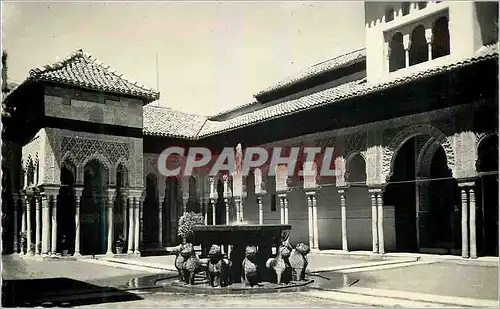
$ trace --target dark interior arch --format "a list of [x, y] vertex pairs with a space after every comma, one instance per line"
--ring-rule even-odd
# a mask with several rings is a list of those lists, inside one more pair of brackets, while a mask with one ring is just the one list
[[402, 33], [398, 32], [392, 36], [389, 45], [389, 72], [392, 72], [401, 69], [405, 67], [405, 52], [403, 42], [403, 37]]

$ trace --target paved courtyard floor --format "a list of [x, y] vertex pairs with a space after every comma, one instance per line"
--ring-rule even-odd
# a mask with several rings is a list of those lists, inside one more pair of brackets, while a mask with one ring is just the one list
[[[368, 289], [375, 291], [395, 291], [430, 294], [437, 298], [447, 296], [491, 300], [498, 300], [498, 267], [462, 265], [443, 262], [425, 262], [409, 261], [382, 265], [380, 259], [360, 259], [313, 253], [310, 257], [311, 270], [323, 270], [315, 280], [314, 287], [333, 290], [340, 287], [321, 283], [340, 275], [348, 277], [347, 283], [352, 287], [343, 285], [341, 292]], [[274, 293], [243, 295], [210, 295], [175, 293], [160, 289], [140, 291], [137, 296], [129, 297], [117, 302], [108, 296], [99, 301], [90, 303], [90, 307], [212, 307], [218, 306], [227, 307], [348, 307], [359, 299], [355, 294], [342, 298], [315, 297], [323, 292]], [[142, 271], [144, 265], [134, 269], [134, 265], [123, 264], [113, 267], [111, 262], [98, 263], [81, 260], [39, 261], [12, 257], [2, 257], [3, 267], [2, 279], [9, 280], [52, 278], [67, 278], [99, 288], [121, 288], [137, 278], [151, 276], [151, 272]], [[161, 256], [157, 257], [130, 258], [126, 260], [153, 265], [163, 265], [168, 268], [173, 268], [174, 256]], [[381, 302], [369, 303], [370, 299], [362, 306], [379, 305], [392, 306]], [[324, 271], [329, 268], [338, 269], [334, 271]]]
[[362, 272], [354, 274], [349, 274], [352, 276], [356, 275], [360, 280], [355, 287], [365, 287], [381, 289], [433, 294], [441, 295], [495, 300], [498, 299], [498, 267], [475, 266], [461, 265], [445, 263], [434, 263], [428, 264], [410, 266], [390, 269]]
[[188, 307], [236, 307], [259, 308], [267, 307], [286, 308], [295, 308], [299, 307], [303, 308], [320, 307], [367, 307], [364, 305], [355, 305], [341, 302], [310, 297], [304, 294], [298, 293], [279, 293], [243, 295], [203, 295], [181, 294], [172, 294], [159, 292], [159, 293], [139, 295], [144, 299], [135, 301], [116, 303], [108, 303], [96, 305], [86, 306], [90, 308], [105, 307], [105, 308], [114, 307]]

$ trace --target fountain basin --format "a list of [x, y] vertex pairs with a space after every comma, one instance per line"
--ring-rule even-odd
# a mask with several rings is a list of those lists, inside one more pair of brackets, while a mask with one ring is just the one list
[[258, 246], [258, 264], [261, 277], [261, 281], [273, 282], [273, 273], [265, 267], [265, 261], [272, 256], [271, 248], [274, 246], [278, 247], [282, 242], [288, 240], [291, 229], [291, 225], [199, 225], [193, 226], [193, 235], [192, 239], [193, 243], [202, 245], [202, 257], [206, 257], [209, 249], [213, 244], [225, 246], [233, 246], [229, 257], [233, 264], [233, 274], [235, 283], [241, 283], [242, 270], [241, 266], [242, 262], [245, 257], [245, 249], [247, 245]]

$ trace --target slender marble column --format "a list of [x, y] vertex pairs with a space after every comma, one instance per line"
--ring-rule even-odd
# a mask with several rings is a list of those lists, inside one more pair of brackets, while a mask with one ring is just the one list
[[284, 222], [285, 224], [289, 224], [289, 216], [288, 199], [286, 195], [285, 195], [283, 199], [284, 203]]
[[384, 236], [383, 223], [384, 219], [383, 204], [382, 192], [380, 190], [377, 194], [377, 198], [378, 218], [378, 247], [380, 255], [385, 253], [384, 242]]
[[163, 246], [163, 233], [162, 235], [163, 229], [163, 205], [164, 197], [160, 196], [159, 199], [159, 216], [158, 221], [159, 219], [158, 232], [158, 242], [159, 246]]
[[313, 248], [314, 244], [314, 240], [313, 219], [313, 214], [312, 201], [312, 197], [309, 193], [309, 195], [307, 195], [308, 207], [308, 215], [309, 235], [309, 247], [312, 248]]
[[111, 189], [109, 190], [108, 191], [108, 200], [107, 198], [108, 206], [108, 217], [107, 236], [108, 234], [107, 241], [107, 250], [106, 255], [113, 255], [112, 246], [113, 248], [114, 232], [114, 217], [113, 212], [115, 197], [115, 189]]
[[128, 224], [127, 219], [127, 201], [128, 201], [126, 193], [122, 192], [120, 196], [121, 200], [121, 204], [123, 205], [122, 211], [123, 221], [123, 228], [122, 233], [125, 240], [127, 237], [128, 228], [127, 225]]
[[342, 237], [342, 250], [347, 251], [348, 251], [347, 227], [347, 222], [346, 205], [345, 194], [345, 190], [338, 190], [338, 191], [340, 195], [341, 213], [341, 217]]
[[36, 223], [35, 230], [36, 228], [35, 235], [35, 244], [36, 242], [35, 250], [36, 254], [40, 254], [41, 252], [40, 253], [41, 247], [40, 249], [41, 241], [42, 228], [41, 221], [41, 203], [40, 196], [36, 196], [35, 201], [35, 219]]
[[224, 201], [226, 213], [226, 217], [225, 224], [230, 224], [229, 219], [230, 219], [229, 214], [229, 200], [226, 198], [224, 198]]
[[31, 217], [32, 201], [32, 197], [34, 197], [30, 195], [27, 200], [27, 208], [26, 212], [27, 222], [27, 251], [30, 255], [34, 254], [34, 251], [32, 249], [32, 232]]
[[236, 214], [236, 222], [240, 222], [240, 208], [241, 200], [239, 198], [235, 198], [235, 202]]
[[56, 255], [57, 251], [57, 200], [55, 196], [54, 197], [52, 208], [52, 215], [51, 234], [51, 253], [52, 255]]
[[284, 196], [283, 194], [279, 194], [278, 196], [280, 204], [280, 222], [281, 224], [285, 224], [285, 209], [284, 200]]
[[50, 233], [50, 217], [49, 213], [50, 209], [50, 202], [51, 196], [48, 192], [44, 192], [40, 195], [42, 195], [42, 222], [43, 220], [42, 227], [42, 250], [41, 254], [45, 256], [48, 255], [49, 249], [50, 243], [49, 245], [50, 239], [49, 237]]
[[462, 187], [461, 190], [462, 213], [461, 223], [462, 231], [462, 257], [467, 258], [469, 257], [468, 242], [469, 244], [468, 237], [468, 206], [467, 193], [466, 188]]
[[83, 188], [75, 188], [75, 245], [74, 256], [79, 257], [77, 256], [81, 256], [80, 251], [80, 228], [81, 224], [80, 215], [80, 210], [82, 195]]
[[433, 37], [432, 28], [429, 28], [425, 30], [425, 32], [426, 42], [428, 46], [428, 61], [432, 60], [432, 45]]
[[136, 255], [140, 255], [139, 247], [140, 233], [140, 205], [142, 201], [141, 201], [140, 197], [136, 197], [134, 200], [134, 213], [135, 211], [134, 217], [135, 221], [134, 226], [135, 231], [134, 234], [134, 254]]
[[317, 198], [315, 194], [313, 194], [312, 197], [313, 218], [313, 222], [314, 242], [314, 247], [315, 249], [319, 249], [319, 232], [318, 223], [317, 204]]
[[476, 234], [476, 208], [475, 195], [474, 188], [470, 186], [469, 191], [469, 219], [470, 227], [469, 225], [470, 243], [470, 257], [475, 259], [477, 256]]
[[138, 226], [139, 230], [139, 240], [138, 244], [142, 243], [143, 241], [144, 231], [143, 226], [144, 228], [143, 221], [143, 217], [144, 213], [143, 212], [144, 203], [144, 199], [141, 195], [141, 197], [139, 200], [139, 222]]
[[204, 197], [202, 201], [204, 208], [204, 224], [207, 225], [208, 225], [208, 218], [209, 202], [209, 198]]
[[262, 225], [263, 225], [263, 207], [262, 196], [258, 195], [257, 197], [257, 201], [259, 210], [259, 224]]
[[[21, 229], [21, 233], [26, 233], [27, 217], [26, 210], [27, 212], [27, 197], [25, 193], [21, 193], [21, 202], [22, 212]], [[24, 248], [22, 247], [21, 246], [20, 251], [23, 255], [24, 253]]]
[[19, 252], [18, 247], [18, 232], [19, 234], [18, 227], [18, 214], [19, 198], [19, 194], [15, 193], [13, 195], [14, 206], [13, 213], [13, 251], [15, 255]]
[[128, 249], [127, 253], [129, 254], [133, 254], [134, 246], [134, 242], [135, 238], [134, 233], [135, 229], [134, 226], [135, 224], [134, 217], [135, 199], [138, 197], [130, 196], [129, 197], [129, 201], [128, 205], [129, 211], [129, 222], [128, 229], [129, 227], [128, 234]]
[[378, 224], [377, 219], [378, 215], [377, 206], [377, 201], [376, 196], [374, 191], [371, 191], [372, 212], [372, 249], [373, 253], [378, 253]]
[[212, 225], [216, 225], [216, 204], [215, 204], [216, 202], [214, 198], [210, 198], [210, 202], [212, 211]]

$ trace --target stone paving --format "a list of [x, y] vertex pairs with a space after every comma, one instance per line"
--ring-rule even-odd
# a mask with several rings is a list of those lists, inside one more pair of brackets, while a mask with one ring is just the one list
[[[380, 269], [376, 266], [369, 268], [365, 271], [348, 274], [349, 283], [354, 282], [354, 287], [432, 294], [437, 295], [463, 297], [493, 300], [498, 299], [498, 267], [476, 266], [435, 262], [422, 264], [417, 263], [409, 266]], [[339, 307], [352, 306], [338, 301], [312, 297], [305, 292], [292, 294], [288, 293], [281, 293], [242, 295], [212, 295], [170, 294], [156, 289], [157, 293], [140, 295], [144, 299], [118, 303], [103, 303], [94, 307], [117, 307], [121, 306], [134, 307], [184, 307], [188, 306], [203, 307], [223, 306], [254, 307], [272, 306], [279, 307]], [[131, 279], [151, 275], [141, 271], [107, 266], [81, 261], [47, 261], [25, 260], [13, 256], [2, 257], [3, 267], [2, 279], [58, 278], [64, 277], [82, 281], [100, 286], [118, 287], [124, 285]], [[357, 259], [320, 254], [311, 254], [310, 259], [312, 270], [325, 267], [366, 264], [368, 259]], [[140, 260], [156, 264], [172, 264], [175, 256], [142, 257]], [[337, 272], [325, 272], [321, 276], [339, 276]], [[381, 259], [373, 259], [374, 263]]]
[[19, 257], [9, 256], [2, 256], [2, 278], [5, 280], [26, 279], [49, 278], [65, 277], [86, 282], [98, 282], [105, 279], [116, 278], [115, 281], [125, 280], [123, 278], [135, 278], [133, 277], [148, 275], [148, 273], [141, 272], [125, 269], [86, 263], [81, 261], [69, 260], [49, 261], [25, 260]]
[[360, 279], [355, 287], [366, 287], [380, 289], [393, 290], [451, 296], [464, 297], [495, 300], [498, 299], [498, 267], [474, 266], [461, 265], [446, 263], [435, 263], [431, 264], [410, 266], [390, 269], [369, 271], [354, 274]]
[[319, 307], [333, 308], [334, 307], [367, 307], [362, 305], [356, 305], [334, 301], [310, 297], [300, 293], [290, 294], [292, 293], [281, 293], [242, 295], [204, 295], [178, 294], [157, 293], [153, 294], [139, 295], [144, 299], [135, 301], [116, 303], [106, 303], [97, 305], [85, 306], [89, 308], [104, 307], [104, 308], [117, 307], [211, 307], [242, 307], [251, 308], [270, 307], [291, 308], [300, 307], [304, 308]]

